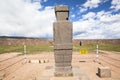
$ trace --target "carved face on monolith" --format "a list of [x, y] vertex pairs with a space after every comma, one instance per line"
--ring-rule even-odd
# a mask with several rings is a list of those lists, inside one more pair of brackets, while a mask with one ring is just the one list
[[53, 23], [54, 39], [54, 48], [55, 64], [55, 71], [54, 75], [57, 76], [71, 76], [72, 74], [72, 68], [71, 64], [72, 60], [72, 22], [69, 21], [69, 7], [67, 6], [56, 6], [55, 9], [55, 13], [57, 21]]

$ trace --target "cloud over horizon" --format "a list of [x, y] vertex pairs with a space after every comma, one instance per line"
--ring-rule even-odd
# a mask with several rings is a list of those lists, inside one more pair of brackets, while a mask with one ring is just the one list
[[9, 1], [11, 0], [7, 0], [3, 1], [3, 3], [0, 3], [0, 35], [13, 36], [13, 35], [18, 36], [35, 37], [52, 37], [52, 24], [54, 21], [55, 20], [53, 7], [47, 7], [43, 10], [39, 11], [42, 7], [39, 2], [37, 2], [31, 3], [27, 1], [28, 2], [24, 2], [24, 0], [15, 0]]
[[[48, 38], [53, 38], [53, 22], [55, 22], [55, 20], [54, 5], [45, 6], [43, 3], [48, 3], [49, 0], [3, 0], [1, 1], [0, 2], [0, 36], [20, 36], [29, 37]], [[79, 9], [79, 11], [75, 13], [71, 9], [70, 13], [71, 12], [74, 14], [70, 14], [70, 19], [73, 23], [73, 38], [82, 39], [98, 39], [109, 38], [107, 39], [114, 38], [120, 38], [120, 33], [119, 35], [120, 29], [120, 12], [119, 14], [120, 6], [120, 1], [118, 0], [112, 0], [110, 4], [112, 5], [109, 7], [109, 11], [103, 10], [98, 11], [96, 12], [91, 10], [96, 9], [102, 4], [107, 2], [110, 0], [104, 0], [106, 1], [100, 0], [88, 0], [81, 5], [82, 6], [76, 6], [78, 7], [73, 9]], [[77, 15], [76, 14], [76, 13], [81, 15], [80, 17]], [[73, 20], [77, 18], [79, 19], [75, 20]], [[116, 11], [116, 15], [115, 13]], [[82, 14], [83, 13], [85, 14]]]

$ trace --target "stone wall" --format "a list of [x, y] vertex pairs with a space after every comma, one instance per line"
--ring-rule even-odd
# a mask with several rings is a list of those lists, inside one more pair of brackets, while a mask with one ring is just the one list
[[[0, 45], [13, 45], [24, 44], [37, 45], [53, 45], [53, 41], [52, 40], [42, 39], [35, 39], [33, 38], [29, 39], [31, 38], [25, 39], [21, 38], [23, 39], [9, 38], [0, 38]], [[77, 44], [81, 43], [79, 42], [82, 41], [82, 44], [88, 44], [97, 43], [98, 41], [99, 44], [106, 43], [119, 44], [120, 44], [120, 39], [77, 39], [73, 40], [73, 43]]]
[[107, 43], [116, 44], [120, 44], [120, 39], [77, 39], [73, 40], [73, 43], [79, 44], [81, 40], [82, 44], [90, 44], [94, 43], [98, 44], [96, 43], [101, 44]]
[[22, 39], [8, 38], [3, 38], [5, 39], [0, 38], [0, 45], [13, 45], [24, 44], [28, 45], [26, 44], [33, 45], [49, 45], [47, 44], [51, 45], [52, 43], [52, 41], [44, 39]]

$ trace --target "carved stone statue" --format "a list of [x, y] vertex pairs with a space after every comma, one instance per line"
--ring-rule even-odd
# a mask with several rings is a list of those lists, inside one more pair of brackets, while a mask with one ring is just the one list
[[54, 75], [57, 76], [71, 76], [73, 75], [72, 70], [71, 61], [72, 63], [72, 22], [69, 21], [69, 7], [67, 6], [56, 6], [55, 9], [55, 13], [57, 21], [53, 23], [54, 39], [54, 49], [55, 65], [55, 70]]

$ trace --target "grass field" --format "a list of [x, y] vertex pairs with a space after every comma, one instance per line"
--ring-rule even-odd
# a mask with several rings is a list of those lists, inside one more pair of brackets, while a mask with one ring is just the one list
[[[44, 52], [44, 51], [48, 52], [51, 51], [49, 52], [53, 51], [53, 47], [52, 47], [48, 45], [26, 45], [26, 50], [28, 54], [30, 54], [40, 52]], [[22, 45], [0, 45], [0, 54], [3, 53], [16, 52], [22, 52], [23, 54], [24, 50], [24, 46]]]
[[[108, 44], [98, 44], [99, 49], [100, 50], [113, 51], [120, 52], [120, 44], [110, 44], [106, 43]], [[80, 46], [78, 44], [74, 44], [73, 50], [76, 51], [84, 50], [88, 50], [90, 52], [95, 52], [96, 48], [96, 46], [97, 44], [88, 44]]]
[[[26, 45], [27, 47], [27, 54], [30, 54], [42, 52], [49, 52], [53, 51], [53, 46], [45, 45]], [[4, 53], [15, 52], [22, 52], [23, 54], [24, 49], [23, 45], [0, 45], [0, 54]], [[114, 51], [120, 52], [120, 44], [110, 44], [106, 43], [108, 44], [99, 44], [99, 50]], [[80, 44], [74, 44], [73, 47], [73, 51], [78, 51], [83, 50], [81, 49], [88, 50], [90, 52], [94, 52], [96, 49], [96, 44], [88, 44], [80, 46], [78, 45]]]

